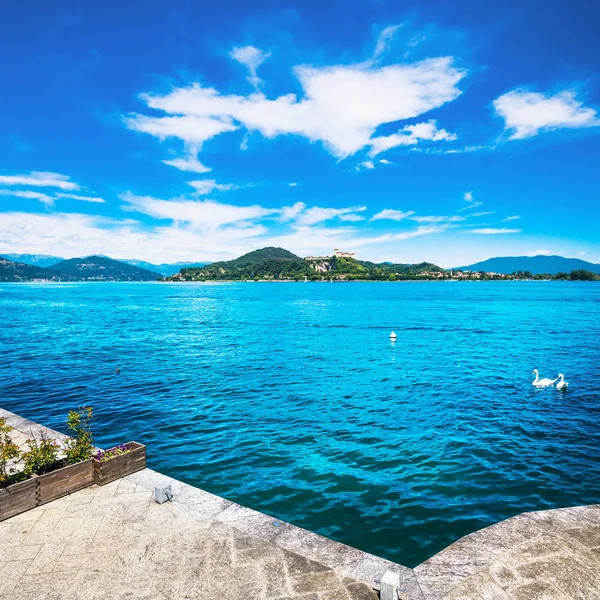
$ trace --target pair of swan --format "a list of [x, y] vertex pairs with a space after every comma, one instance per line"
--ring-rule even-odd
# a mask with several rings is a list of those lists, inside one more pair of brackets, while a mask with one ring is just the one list
[[535, 374], [535, 378], [532, 384], [534, 387], [543, 388], [552, 386], [558, 381], [556, 388], [560, 390], [566, 390], [569, 384], [568, 382], [564, 381], [564, 376], [561, 372], [557, 378], [553, 380], [548, 378], [544, 378], [540, 379], [538, 370], [534, 368], [532, 374]]

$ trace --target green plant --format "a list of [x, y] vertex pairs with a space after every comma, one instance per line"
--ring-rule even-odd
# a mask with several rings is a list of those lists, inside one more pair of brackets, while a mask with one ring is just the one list
[[4, 418], [0, 418], [0, 485], [4, 485], [8, 483], [11, 474], [16, 470], [12, 468], [7, 469], [7, 464], [9, 460], [14, 460], [19, 458], [21, 453], [19, 448], [12, 440], [9, 434], [13, 429], [7, 425]]
[[75, 410], [68, 411], [67, 420], [67, 427], [72, 434], [66, 443], [65, 452], [68, 464], [74, 464], [91, 458], [93, 450], [93, 437], [91, 429], [91, 422], [93, 414], [93, 410], [91, 406], [83, 406]]
[[99, 449], [93, 456], [93, 458], [98, 461], [103, 461], [126, 453], [131, 450], [124, 444], [120, 445], [112, 448], [105, 451]]
[[58, 457], [59, 445], [44, 432], [41, 432], [39, 441], [33, 437], [26, 441], [30, 449], [22, 454], [22, 458], [25, 462], [23, 471], [28, 476], [35, 474], [40, 475], [48, 472], [56, 468], [58, 461]]

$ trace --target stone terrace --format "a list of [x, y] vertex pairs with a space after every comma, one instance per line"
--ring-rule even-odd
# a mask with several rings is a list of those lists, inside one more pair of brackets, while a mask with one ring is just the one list
[[[238, 505], [148, 469], [103, 486], [93, 486], [0, 523], [0, 600], [177, 599], [288, 600], [375, 600], [379, 581], [387, 569], [399, 575], [399, 597], [403, 600], [600, 600], [600, 505], [523, 514], [464, 537], [413, 570], [338, 543]], [[43, 429], [53, 437], [64, 437], [0, 408], [0, 413], [15, 430], [13, 439], [22, 445], [32, 431]], [[160, 506], [153, 501], [153, 487], [171, 484], [175, 501]]]

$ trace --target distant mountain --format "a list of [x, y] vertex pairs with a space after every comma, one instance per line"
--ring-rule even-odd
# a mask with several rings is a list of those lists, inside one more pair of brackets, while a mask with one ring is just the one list
[[169, 279], [177, 281], [228, 280], [301, 280], [305, 279], [316, 280], [383, 280], [410, 279], [418, 276], [436, 278], [444, 273], [444, 270], [430, 263], [421, 263], [417, 265], [392, 264], [386, 263], [378, 264], [357, 260], [350, 257], [338, 256], [302, 258], [285, 249], [273, 247], [267, 247], [244, 255], [234, 260], [218, 262], [202, 267], [183, 268], [180, 273]]
[[73, 281], [72, 277], [64, 273], [60, 273], [46, 268], [34, 266], [20, 262], [12, 261], [0, 256], [0, 282], [15, 282], [38, 281]]
[[102, 256], [90, 256], [83, 258], [75, 258], [63, 261], [53, 266], [53, 271], [64, 273], [77, 280], [82, 281], [155, 281], [161, 276], [149, 270], [134, 266]]
[[22, 254], [6, 253], [1, 256], [11, 261], [23, 263], [30, 265], [48, 268], [64, 260], [65, 258], [48, 255], [40, 254]]
[[191, 267], [203, 267], [209, 263], [203, 262], [180, 262], [169, 264], [170, 263], [155, 264], [140, 260], [132, 259], [123, 259], [120, 261], [130, 265], [142, 268], [159, 274], [163, 276], [169, 276], [179, 272], [182, 268]]
[[569, 273], [574, 270], [587, 270], [600, 275], [600, 264], [591, 263], [580, 259], [557, 256], [553, 256], [537, 255], [539, 256], [503, 257], [493, 258], [467, 266], [462, 267], [458, 267], [454, 270], [483, 271], [510, 274], [520, 271], [528, 271], [533, 274], [555, 274], [561, 272]]

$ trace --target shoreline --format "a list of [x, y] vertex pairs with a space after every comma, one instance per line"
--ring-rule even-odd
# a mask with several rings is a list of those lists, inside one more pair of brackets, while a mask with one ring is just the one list
[[[17, 556], [4, 556], [0, 593], [11, 592], [16, 598], [29, 577], [46, 594], [55, 586], [68, 585], [67, 573], [74, 571], [88, 580], [91, 599], [99, 587], [109, 596], [119, 597], [133, 586], [164, 584], [172, 586], [174, 572], [184, 581], [196, 584], [216, 577], [211, 586], [220, 586], [224, 572], [228, 588], [239, 581], [235, 576], [242, 556], [244, 561], [239, 584], [244, 591], [250, 581], [256, 586], [270, 585], [280, 598], [282, 588], [294, 591], [285, 598], [301, 600], [305, 591], [316, 593], [336, 587], [341, 597], [353, 600], [375, 599], [383, 581], [393, 581], [393, 596], [405, 600], [471, 600], [492, 597], [521, 600], [537, 590], [569, 600], [580, 597], [591, 597], [600, 587], [600, 504], [523, 513], [466, 535], [412, 569], [362, 551], [240, 505], [147, 468], [100, 487], [94, 485], [0, 522], [0, 534]], [[58, 440], [65, 436], [0, 407], [0, 414], [23, 440], [33, 432], [42, 430]], [[160, 505], [153, 501], [153, 489], [169, 485], [173, 490], [173, 501]], [[128, 565], [126, 583], [112, 577], [113, 569]], [[229, 539], [234, 547], [224, 553], [217, 550]], [[211, 560], [203, 573], [200, 552]], [[187, 544], [178, 550], [174, 545], [187, 534]], [[56, 551], [65, 548], [80, 547], [80, 553]], [[153, 577], [148, 577], [148, 569], [154, 569]], [[156, 571], [157, 564], [168, 566]]]

